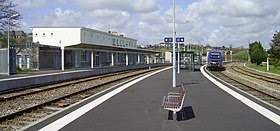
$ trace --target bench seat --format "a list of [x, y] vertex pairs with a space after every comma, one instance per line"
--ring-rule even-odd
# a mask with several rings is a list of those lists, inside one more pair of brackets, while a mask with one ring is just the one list
[[185, 94], [186, 96], [186, 91], [184, 87], [182, 86], [181, 85], [179, 92], [180, 93], [174, 92], [169, 92], [167, 96], [164, 96], [163, 101], [161, 106], [165, 109], [173, 112], [174, 115], [181, 110], [184, 102]]

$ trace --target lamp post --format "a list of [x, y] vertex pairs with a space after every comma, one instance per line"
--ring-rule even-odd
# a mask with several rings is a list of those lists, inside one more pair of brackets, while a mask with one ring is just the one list
[[10, 38], [9, 40], [10, 34], [10, 19], [16, 17], [20, 15], [18, 14], [14, 14], [12, 15], [7, 17], [8, 19], [8, 26], [7, 41], [7, 58], [8, 70], [7, 74], [10, 75], [10, 55], [9, 57], [10, 54], [10, 50], [9, 52], [10, 46]]
[[173, 0], [173, 33], [172, 31], [173, 35], [173, 75], [172, 86], [175, 87], [176, 87], [176, 61], [175, 46], [175, 38], [176, 40], [175, 35], [175, 0]]

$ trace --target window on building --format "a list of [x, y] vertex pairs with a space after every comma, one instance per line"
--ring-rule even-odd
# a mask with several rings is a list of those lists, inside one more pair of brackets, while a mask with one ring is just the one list
[[116, 39], [112, 38], [113, 45], [116, 45], [115, 40]]
[[43, 33], [43, 36], [45, 36], [45, 33]]
[[53, 33], [51, 33], [51, 36], [53, 36]]
[[90, 58], [88, 51], [81, 51], [81, 61], [84, 62], [88, 62], [89, 60], [89, 56]]

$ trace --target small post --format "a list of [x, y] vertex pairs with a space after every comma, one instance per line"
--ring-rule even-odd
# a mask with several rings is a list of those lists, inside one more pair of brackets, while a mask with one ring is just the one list
[[140, 64], [140, 55], [138, 53], [137, 60], [137, 64]]
[[146, 64], [150, 64], [150, 60], [149, 57], [150, 59], [149, 55], [146, 56], [147, 60], [146, 58], [147, 62]]
[[92, 50], [91, 53], [91, 68], [95, 67], [94, 66], [94, 61], [93, 63], [94, 58], [94, 54]]
[[268, 53], [267, 62], [267, 72], [270, 70], [269, 65], [269, 55]]
[[173, 111], [173, 120], [176, 120], [177, 119], [176, 115], [176, 111]]
[[64, 48], [65, 47], [61, 46], [61, 70], [64, 71]]
[[231, 63], [233, 61], [232, 58], [232, 51], [230, 51], [231, 59]]
[[111, 56], [111, 66], [114, 66], [114, 53], [112, 51]]
[[23, 58], [19, 57], [19, 68], [22, 68], [22, 59]]
[[30, 58], [28, 56], [27, 61], [27, 69], [30, 69]]
[[128, 52], [127, 54], [126, 52], [126, 66], [130, 65], [129, 64]]
[[224, 55], [225, 53], [225, 60], [227, 63], [227, 51], [225, 51]]

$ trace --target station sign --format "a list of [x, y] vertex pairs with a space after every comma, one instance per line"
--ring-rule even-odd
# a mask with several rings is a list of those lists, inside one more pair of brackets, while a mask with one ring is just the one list
[[[173, 42], [173, 38], [171, 37], [165, 37], [164, 40], [165, 43], [168, 43]], [[176, 42], [184, 42], [184, 37], [176, 37]]]
[[173, 42], [173, 38], [171, 37], [165, 37], [164, 40], [164, 42], [169, 43], [169, 42]]
[[177, 37], [176, 40], [176, 42], [184, 42], [184, 37]]

